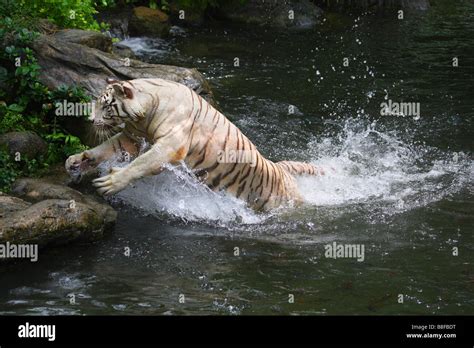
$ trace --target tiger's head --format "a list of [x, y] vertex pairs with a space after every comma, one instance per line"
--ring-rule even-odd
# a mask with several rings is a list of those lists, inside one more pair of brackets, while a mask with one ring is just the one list
[[98, 98], [95, 104], [93, 115], [91, 119], [97, 130], [104, 133], [109, 133], [118, 128], [123, 126], [128, 122], [136, 122], [144, 117], [144, 110], [137, 96], [137, 92], [131, 82], [127, 81], [119, 81], [111, 79], [107, 79], [108, 84], [104, 92]]

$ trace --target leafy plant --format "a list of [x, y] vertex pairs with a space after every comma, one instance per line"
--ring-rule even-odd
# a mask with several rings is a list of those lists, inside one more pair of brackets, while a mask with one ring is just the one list
[[0, 115], [4, 115], [0, 120], [0, 129], [2, 132], [15, 131], [24, 131], [25, 129], [22, 124], [23, 120], [23, 117], [20, 110], [21, 109], [18, 104], [12, 104], [7, 106], [5, 103], [0, 106]]
[[9, 192], [11, 185], [15, 180], [20, 172], [15, 168], [13, 161], [11, 161], [8, 153], [4, 150], [0, 150], [0, 191], [5, 192]]
[[46, 18], [60, 27], [69, 28], [74, 28], [94, 30], [100, 30], [101, 27], [94, 17], [97, 12], [96, 5], [94, 0], [20, 0], [20, 6], [26, 10], [33, 18]]
[[[54, 90], [50, 90], [40, 82], [40, 67], [30, 45], [39, 33], [19, 26], [17, 19], [6, 16], [0, 18], [0, 81], [0, 133], [15, 131], [32, 130], [48, 142], [48, 152], [45, 157], [37, 160], [33, 159], [23, 159], [17, 162], [12, 159], [5, 150], [1, 150], [0, 159], [1, 168], [0, 173], [0, 190], [7, 190], [12, 181], [19, 175], [33, 175], [49, 165], [63, 160], [69, 155], [82, 151], [86, 148], [79, 139], [65, 131], [55, 113], [54, 107], [55, 103], [65, 100], [72, 102], [89, 102], [90, 99], [81, 88], [63, 86]], [[3, 9], [0, 5], [0, 14]], [[14, 9], [11, 14], [15, 14]]]
[[[171, 7], [182, 9], [187, 9], [192, 10], [198, 12], [203, 12], [209, 8], [214, 8], [219, 7], [223, 4], [230, 1], [235, 1], [233, 0], [147, 0], [119, 0], [121, 1], [113, 0], [98, 0], [97, 3], [98, 7], [104, 8], [111, 7], [115, 7], [119, 5], [146, 5], [151, 8], [155, 9], [159, 8], [164, 11], [169, 11]], [[234, 0], [243, 3], [248, 0]]]
[[44, 172], [50, 165], [41, 159], [35, 159], [21, 158], [18, 162], [10, 155], [6, 149], [0, 147], [0, 192], [9, 192], [13, 183], [18, 177], [27, 176], [37, 176]]
[[82, 143], [78, 137], [68, 134], [59, 131], [59, 132], [52, 133], [45, 136], [45, 139], [48, 143], [48, 156], [46, 159], [46, 163], [56, 163], [63, 160], [67, 157], [76, 153], [81, 152], [88, 148]]

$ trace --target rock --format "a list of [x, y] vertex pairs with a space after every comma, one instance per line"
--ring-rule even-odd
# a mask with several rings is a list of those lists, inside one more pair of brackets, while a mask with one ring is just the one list
[[107, 78], [114, 78], [120, 80], [129, 80], [139, 78], [160, 78], [182, 83], [193, 89], [204, 98], [212, 102], [212, 93], [207, 82], [197, 70], [167, 65], [145, 63], [131, 58], [128, 67], [124, 58], [119, 58], [112, 54], [82, 45], [63, 41], [50, 36], [43, 35], [34, 41], [32, 46], [36, 57], [41, 68], [40, 80], [52, 90], [62, 85], [80, 85], [94, 97], [98, 97], [105, 87]]
[[109, 205], [99, 202], [93, 197], [82, 193], [65, 186], [52, 183], [45, 179], [19, 179], [14, 183], [12, 193], [24, 199], [0, 194], [0, 243], [10, 242], [16, 244], [37, 244], [41, 247], [79, 241], [88, 242], [95, 241], [103, 237], [105, 232], [109, 230], [115, 222], [117, 214]]
[[152, 9], [148, 7], [140, 6], [134, 8], [131, 16], [129, 22], [129, 31], [130, 35], [135, 36], [144, 36], [161, 37], [165, 37], [169, 34], [170, 26], [169, 17], [163, 12], [158, 9]]
[[30, 131], [24, 131], [20, 132], [11, 132], [0, 135], [0, 146], [5, 146], [10, 154], [11, 156], [15, 156], [18, 151], [22, 157], [26, 157], [30, 159], [36, 158], [47, 153], [47, 145], [45, 141], [35, 133]]
[[183, 37], [187, 36], [187, 31], [181, 27], [175, 25], [170, 28], [170, 35], [176, 37]]
[[12, 213], [19, 210], [23, 210], [29, 207], [31, 204], [20, 199], [19, 198], [6, 195], [0, 192], [0, 218], [3, 218], [8, 216]]
[[50, 21], [49, 19], [43, 18], [36, 18], [36, 23], [37, 31], [44, 34], [53, 34], [59, 30], [58, 26]]
[[11, 193], [16, 196], [34, 203], [44, 200], [57, 198], [85, 202], [88, 198], [80, 192], [66, 186], [52, 183], [45, 179], [39, 179], [23, 178], [15, 181], [12, 187]]
[[321, 9], [308, 0], [248, 0], [243, 4], [238, 1], [233, 1], [222, 4], [219, 14], [223, 17], [232, 21], [254, 25], [279, 28], [283, 29], [288, 28], [304, 29], [311, 28], [318, 24], [323, 13]]
[[125, 6], [118, 6], [114, 8], [108, 8], [104, 11], [100, 11], [96, 16], [98, 21], [107, 23], [109, 26], [108, 34], [112, 37], [117, 38], [121, 40], [125, 39], [129, 37], [129, 23], [133, 8]]
[[50, 182], [51, 178], [36, 179], [25, 178], [16, 180], [12, 186], [11, 194], [30, 202], [34, 203], [50, 199], [61, 199], [83, 203], [91, 207], [99, 213], [104, 219], [104, 224], [109, 224], [114, 222], [116, 218], [116, 212], [108, 205], [97, 201], [93, 195], [86, 195], [65, 185], [61, 185]]
[[4, 217], [0, 221], [0, 243], [4, 243], [9, 242], [13, 244], [36, 244], [40, 247], [52, 244], [64, 244], [73, 241], [82, 241], [89, 242], [98, 240], [103, 236], [107, 226], [101, 213], [96, 210], [89, 205], [79, 202], [76, 203], [74, 208], [71, 208], [69, 200], [61, 199], [49, 199], [32, 205], [25, 209], [11, 213]]
[[116, 55], [120, 57], [125, 58], [136, 59], [136, 55], [135, 54], [131, 48], [123, 44], [119, 43], [114, 43], [112, 48], [112, 52]]
[[112, 39], [109, 37], [99, 32], [75, 29], [64, 29], [66, 30], [61, 30], [55, 33], [54, 36], [56, 39], [79, 44], [84, 45], [88, 47], [97, 49], [104, 52], [112, 52]]

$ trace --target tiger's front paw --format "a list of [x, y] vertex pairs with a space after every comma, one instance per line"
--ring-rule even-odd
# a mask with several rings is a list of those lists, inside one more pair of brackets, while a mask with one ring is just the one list
[[124, 168], [113, 167], [108, 175], [93, 180], [93, 185], [97, 188], [97, 192], [102, 195], [106, 196], [114, 194], [124, 189], [128, 185], [130, 181], [124, 174]]
[[75, 183], [79, 182], [84, 174], [94, 167], [94, 163], [95, 161], [90, 151], [85, 151], [75, 155], [70, 156], [65, 163], [65, 168], [68, 173]]

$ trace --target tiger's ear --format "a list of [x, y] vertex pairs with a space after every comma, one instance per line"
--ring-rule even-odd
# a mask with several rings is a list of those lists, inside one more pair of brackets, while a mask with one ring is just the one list
[[117, 83], [121, 82], [113, 78], [106, 78], [107, 85], [108, 84]]
[[127, 98], [129, 99], [133, 99], [133, 93], [132, 89], [126, 86], [123, 86], [124, 93]]
[[133, 99], [133, 93], [132, 89], [122, 84], [116, 83], [117, 84], [113, 84], [112, 86], [115, 92], [118, 96], [122, 97], [124, 96], [129, 99]]

